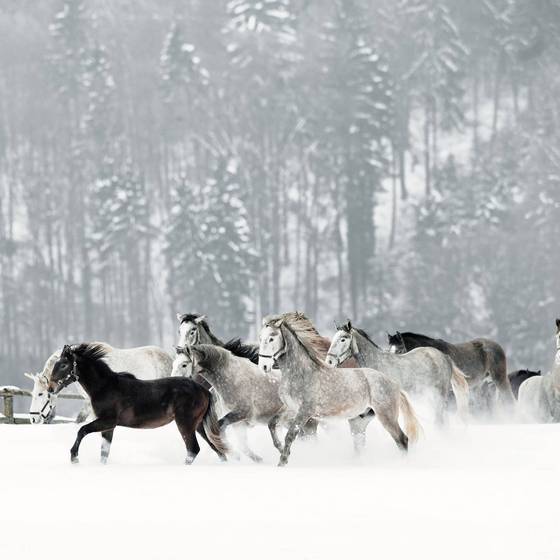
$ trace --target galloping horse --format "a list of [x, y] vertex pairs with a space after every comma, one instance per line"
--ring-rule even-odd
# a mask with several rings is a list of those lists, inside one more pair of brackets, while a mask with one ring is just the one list
[[115, 426], [122, 426], [134, 428], [156, 428], [175, 421], [183, 439], [187, 450], [186, 464], [191, 464], [200, 450], [196, 436], [197, 430], [222, 460], [226, 458], [227, 447], [220, 437], [220, 431], [212, 397], [208, 390], [189, 379], [171, 377], [148, 381], [141, 381], [128, 372], [114, 372], [104, 360], [108, 350], [102, 345], [85, 343], [75, 346], [65, 346], [59, 359], [55, 364], [49, 380], [48, 391], [55, 394], [70, 384], [77, 381], [89, 395], [96, 419], [80, 428], [71, 452], [71, 462], [78, 462], [79, 447], [82, 440], [88, 433], [101, 432], [103, 440], [101, 451], [101, 462], [107, 462]]
[[380, 371], [399, 382], [408, 393], [427, 394], [435, 398], [437, 421], [442, 422], [446, 411], [450, 388], [452, 389], [458, 404], [458, 412], [465, 420], [468, 416], [468, 385], [464, 375], [447, 355], [433, 348], [419, 348], [405, 354], [396, 354], [384, 351], [373, 341], [365, 331], [353, 327], [350, 321], [337, 329], [327, 356], [327, 363], [334, 367], [342, 363], [352, 355], [362, 367], [369, 367]]
[[268, 426], [275, 447], [281, 452], [281, 444], [276, 431], [278, 416], [283, 408], [283, 404], [278, 395], [279, 373], [263, 375], [258, 366], [246, 359], [240, 358], [224, 348], [213, 345], [201, 344], [181, 349], [177, 347], [177, 355], [174, 364], [174, 371], [183, 369], [186, 364], [190, 363], [193, 377], [203, 377], [218, 394], [229, 412], [218, 421], [222, 430], [232, 425], [239, 437], [242, 452], [256, 462], [263, 460], [248, 447], [245, 428], [259, 424], [264, 424]]
[[[334, 418], [348, 418], [354, 440], [355, 449], [359, 452], [365, 443], [365, 429], [373, 416], [369, 415], [359, 416], [371, 409], [400, 449], [407, 451], [409, 441], [415, 441], [421, 428], [410, 402], [398, 383], [377, 370], [361, 368], [330, 368], [321, 360], [322, 339], [309, 320], [302, 313], [287, 313], [279, 316], [270, 316], [264, 320], [260, 336], [259, 365], [268, 374], [276, 363], [282, 372], [279, 389], [280, 397], [292, 417], [281, 455], [279, 466], [287, 465], [292, 443], [309, 419]], [[398, 423], [399, 411], [405, 418], [406, 434]]]
[[[158, 346], [145, 346], [125, 349], [113, 347], [106, 343], [100, 342], [94, 342], [94, 344], [105, 349], [105, 361], [115, 371], [130, 371], [137, 377], [144, 380], [170, 377], [172, 368], [172, 357]], [[47, 387], [55, 364], [61, 356], [61, 350], [52, 354], [45, 363], [42, 372], [35, 374], [23, 374], [34, 382], [30, 411], [31, 424], [49, 423], [55, 415], [57, 396], [47, 391]], [[79, 423], [86, 420], [91, 413], [91, 406], [88, 395], [80, 388], [80, 393], [85, 397], [86, 401], [76, 420]]]

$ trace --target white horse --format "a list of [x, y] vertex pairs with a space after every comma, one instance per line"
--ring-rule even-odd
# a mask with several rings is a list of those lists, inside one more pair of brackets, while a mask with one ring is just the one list
[[[171, 375], [173, 360], [169, 354], [157, 346], [147, 346], [124, 349], [113, 347], [106, 343], [94, 343], [103, 347], [107, 350], [106, 362], [113, 371], [126, 371], [134, 374], [138, 379], [145, 380], [167, 377]], [[54, 418], [57, 395], [48, 393], [47, 388], [54, 365], [60, 357], [62, 348], [51, 355], [45, 363], [42, 372], [35, 374], [25, 373], [24, 375], [34, 382], [31, 404], [29, 412], [32, 424], [48, 423]], [[79, 390], [86, 403], [77, 418], [77, 422], [85, 421], [92, 411], [88, 396], [83, 390]]]
[[549, 423], [556, 423], [560, 422], [560, 319], [556, 319], [556, 355], [552, 370], [548, 375], [531, 377], [522, 383], [519, 389], [518, 399], [520, 412], [527, 418], [538, 422]]

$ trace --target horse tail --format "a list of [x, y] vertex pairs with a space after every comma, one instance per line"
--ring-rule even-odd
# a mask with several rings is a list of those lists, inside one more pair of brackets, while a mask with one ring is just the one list
[[401, 413], [404, 418], [405, 428], [405, 432], [411, 444], [417, 442], [423, 431], [423, 429], [420, 423], [405, 391], [401, 390], [399, 397], [399, 408]]
[[451, 363], [452, 367], [451, 380], [451, 385], [456, 400], [458, 413], [462, 420], [466, 422], [469, 416], [469, 388], [466, 376], [455, 364], [452, 360]]
[[217, 402], [211, 392], [209, 394], [209, 402], [208, 407], [203, 418], [203, 428], [209, 440], [214, 446], [218, 452], [226, 455], [229, 450], [227, 445], [221, 436], [221, 432], [216, 411]]

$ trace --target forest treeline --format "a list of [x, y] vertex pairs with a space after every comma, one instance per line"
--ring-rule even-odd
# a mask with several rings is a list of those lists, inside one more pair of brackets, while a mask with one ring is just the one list
[[63, 341], [104, 340], [116, 345], [171, 344], [175, 311], [207, 312], [214, 329], [225, 337], [251, 335], [261, 317], [271, 312], [302, 309], [323, 327], [348, 316], [379, 338], [386, 329], [417, 330], [456, 341], [484, 334], [505, 345], [514, 367], [547, 368], [553, 351], [553, 325], [560, 286], [560, 3], [556, 0], [199, 0], [154, 1], [52, 0], [42, 2], [3, 0], [0, 11], [0, 379], [17, 381], [23, 368], [38, 367]]

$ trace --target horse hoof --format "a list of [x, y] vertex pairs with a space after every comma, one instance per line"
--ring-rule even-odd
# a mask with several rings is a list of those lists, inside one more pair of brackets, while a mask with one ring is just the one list
[[281, 458], [278, 464], [278, 467], [284, 467], [286, 466], [288, 462], [287, 459], [283, 458]]
[[250, 457], [253, 462], [257, 463], [261, 463], [263, 462], [263, 458], [257, 455], [255, 455]]
[[74, 464], [79, 464], [79, 460], [77, 456], [72, 456], [71, 459], [71, 463]]

